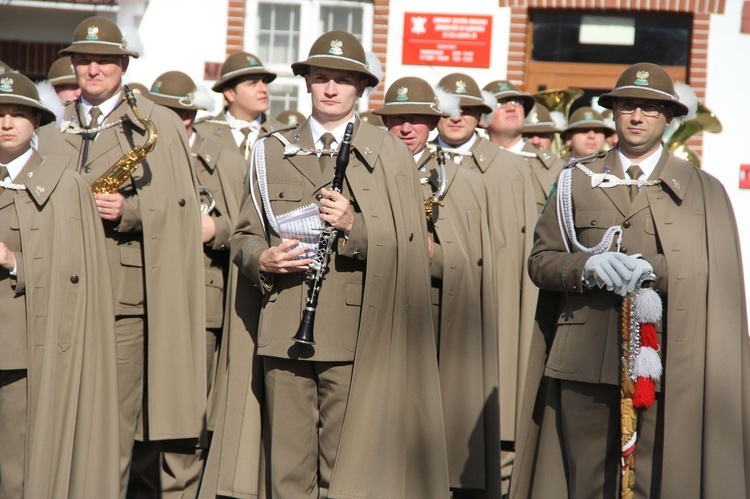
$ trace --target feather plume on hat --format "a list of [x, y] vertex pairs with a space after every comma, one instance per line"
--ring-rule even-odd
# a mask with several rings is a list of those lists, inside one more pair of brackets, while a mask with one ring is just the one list
[[123, 28], [120, 28], [122, 35], [124, 47], [128, 50], [134, 52], [142, 56], [144, 55], [144, 48], [143, 43], [138, 30], [134, 27], [127, 27]]
[[438, 101], [438, 105], [441, 111], [448, 114], [453, 119], [458, 119], [462, 112], [460, 105], [460, 97], [447, 91], [441, 87], [437, 86], [434, 90], [435, 95]]
[[[382, 65], [379, 59], [375, 53], [370, 51], [366, 51], [366, 58], [369, 71], [378, 78], [379, 81], [383, 81], [384, 74], [382, 69]], [[377, 86], [368, 86], [363, 93], [363, 97], [369, 97], [371, 93], [375, 90]]]
[[[550, 114], [553, 124], [554, 122], [554, 127], [561, 131], [567, 129], [567, 122], [564, 114], [560, 111], [551, 111]], [[613, 127], [614, 129], [614, 122]]]
[[205, 85], [198, 85], [193, 95], [193, 102], [198, 108], [206, 110], [214, 114], [220, 110], [220, 108], [217, 104], [217, 100], [215, 98], [215, 93], [210, 88]]
[[40, 82], [36, 83], [37, 90], [39, 94], [40, 99], [45, 107], [51, 111], [56, 116], [56, 126], [58, 126], [61, 122], [65, 112], [65, 105], [56, 92], [52, 84], [45, 80]]
[[486, 90], [482, 90], [482, 96], [486, 105], [490, 107], [493, 111], [489, 113], [483, 113], [481, 117], [481, 121], [487, 128], [492, 122], [493, 118], [497, 104], [497, 99], [492, 92]]
[[695, 91], [687, 84], [680, 82], [675, 82], [674, 87], [680, 102], [688, 108], [688, 113], [683, 116], [677, 117], [674, 119], [683, 122], [689, 120], [695, 119], [698, 106], [698, 100]]

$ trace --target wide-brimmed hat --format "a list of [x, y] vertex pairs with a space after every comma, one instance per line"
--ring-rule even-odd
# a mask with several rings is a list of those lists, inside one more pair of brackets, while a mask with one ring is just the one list
[[190, 110], [206, 109], [204, 107], [195, 102], [195, 93], [197, 89], [196, 85], [192, 79], [186, 74], [180, 71], [169, 71], [157, 77], [153, 83], [147, 97], [158, 104], [171, 108]]
[[438, 86], [446, 91], [459, 97], [459, 103], [462, 108], [475, 107], [479, 107], [483, 113], [490, 113], [495, 110], [487, 104], [477, 83], [471, 76], [463, 73], [452, 73], [444, 77], [439, 81]]
[[123, 55], [138, 58], [139, 54], [134, 51], [128, 50], [127, 41], [123, 36], [121, 31], [113, 21], [104, 17], [96, 16], [85, 19], [79, 24], [75, 30], [73, 36], [73, 41], [71, 45], [58, 52], [60, 56], [68, 55], [69, 56], [77, 53], [111, 55]]
[[599, 96], [598, 104], [607, 109], [613, 109], [613, 99], [646, 99], [671, 104], [674, 116], [682, 116], [688, 113], [688, 108], [679, 99], [670, 76], [662, 67], [651, 63], [637, 63], [627, 68], [618, 79], [614, 89], [610, 92]]
[[550, 111], [544, 106], [542, 104], [536, 103], [528, 114], [527, 112], [522, 133], [539, 133], [543, 134], [560, 132], [552, 118]]
[[0, 75], [0, 105], [15, 105], [29, 107], [41, 113], [41, 126], [56, 121], [56, 115], [44, 105], [40, 98], [38, 89], [30, 79], [19, 73], [4, 73]]
[[48, 71], [47, 79], [52, 86], [62, 85], [77, 84], [77, 78], [76, 80], [75, 70], [70, 57], [68, 56], [63, 56], [54, 61]]
[[566, 134], [577, 131], [600, 130], [607, 136], [614, 134], [617, 131], [609, 125], [604, 119], [602, 115], [591, 107], [581, 107], [574, 112], [570, 117], [568, 126], [565, 131]]
[[315, 67], [353, 71], [364, 75], [368, 80], [368, 86], [373, 87], [378, 86], [379, 78], [371, 70], [368, 63], [366, 53], [360, 41], [353, 34], [343, 31], [335, 30], [323, 34], [314, 42], [305, 61], [294, 62], [291, 66], [294, 74], [303, 76], [309, 73], [310, 67]]
[[522, 92], [512, 83], [506, 80], [497, 80], [487, 84], [483, 89], [493, 94], [498, 101], [508, 98], [515, 97], [522, 99], [525, 114], [529, 114], [534, 106], [535, 102], [534, 98], [530, 94]]
[[240, 78], [249, 76], [260, 77], [265, 83], [269, 83], [276, 79], [277, 74], [267, 69], [259, 58], [252, 54], [247, 52], [237, 52], [227, 57], [221, 68], [220, 79], [213, 85], [212, 89], [216, 92], [221, 92], [227, 87], [233, 86]]
[[306, 119], [305, 115], [298, 111], [289, 109], [283, 111], [274, 118], [281, 123], [285, 125], [291, 125], [302, 124]]
[[379, 115], [406, 115], [411, 114], [441, 117], [447, 117], [448, 113], [441, 109], [440, 103], [432, 86], [423, 79], [416, 77], [406, 77], [396, 80], [386, 91], [383, 107], [372, 112]]

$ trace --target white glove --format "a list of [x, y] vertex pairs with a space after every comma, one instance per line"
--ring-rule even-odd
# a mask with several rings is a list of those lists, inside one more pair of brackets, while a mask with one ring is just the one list
[[633, 293], [637, 288], [641, 279], [653, 273], [653, 267], [649, 262], [641, 258], [639, 253], [628, 257], [634, 260], [635, 266], [632, 272], [632, 276], [627, 284], [627, 293]]
[[[588, 259], [584, 267], [583, 277], [586, 285], [592, 288], [596, 285], [601, 288], [605, 287], [609, 291], [613, 291], [617, 294], [624, 297], [627, 293], [636, 265], [636, 259], [627, 255], [617, 252], [606, 252], [606, 253], [595, 255]], [[636, 278], [633, 285], [635, 287]]]

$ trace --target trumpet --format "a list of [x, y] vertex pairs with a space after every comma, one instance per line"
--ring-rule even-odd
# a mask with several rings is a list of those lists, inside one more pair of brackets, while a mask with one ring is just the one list
[[201, 213], [209, 215], [214, 209], [216, 205], [216, 200], [213, 191], [209, 188], [200, 184], [197, 188], [199, 194], [200, 200], [200, 209]]

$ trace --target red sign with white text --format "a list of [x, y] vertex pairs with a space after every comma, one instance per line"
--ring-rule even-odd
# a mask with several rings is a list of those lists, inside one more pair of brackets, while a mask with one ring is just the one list
[[402, 63], [416, 65], [457, 66], [461, 67], [490, 68], [490, 62], [492, 23], [492, 16], [451, 14], [404, 13], [404, 35], [402, 53]]

